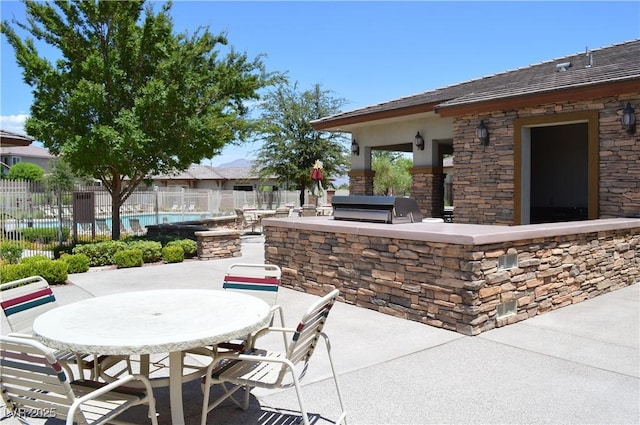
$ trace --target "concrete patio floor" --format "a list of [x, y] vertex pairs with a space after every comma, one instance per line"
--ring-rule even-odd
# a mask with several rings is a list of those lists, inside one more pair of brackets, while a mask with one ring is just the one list
[[[635, 285], [515, 324], [470, 337], [341, 303], [335, 304], [325, 329], [331, 340], [350, 424], [639, 424], [640, 418], [640, 285]], [[171, 288], [220, 288], [226, 266], [235, 262], [264, 262], [264, 240], [260, 235], [243, 238], [243, 256], [238, 258], [152, 266], [133, 269], [103, 270], [69, 276], [71, 284], [53, 288], [59, 303], [63, 304], [89, 297], [125, 291]], [[300, 416], [294, 389], [277, 391], [253, 390], [249, 411], [245, 412], [226, 402], [208, 415], [208, 424], [291, 424]], [[313, 424], [328, 424], [340, 415], [324, 347], [320, 346], [303, 381], [304, 396]], [[277, 300], [284, 307], [287, 325], [293, 326], [316, 297], [282, 287]], [[184, 384], [185, 413], [188, 425], [200, 423], [202, 396], [198, 380]], [[155, 389], [161, 424], [171, 424], [167, 388]], [[135, 423], [146, 424], [145, 409], [133, 409], [125, 415]], [[31, 421], [35, 424], [57, 424], [63, 422], [49, 419]], [[16, 418], [3, 418], [0, 425], [18, 424]], [[2, 317], [2, 334], [8, 333], [7, 322]]]

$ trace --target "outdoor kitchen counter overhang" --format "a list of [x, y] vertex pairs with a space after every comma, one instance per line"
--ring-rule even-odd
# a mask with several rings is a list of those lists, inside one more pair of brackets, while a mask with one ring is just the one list
[[426, 222], [394, 224], [336, 220], [331, 217], [293, 217], [262, 220], [265, 239], [265, 262], [282, 266], [282, 285], [313, 294], [321, 294], [334, 287], [340, 289], [343, 301], [384, 313], [469, 335], [477, 335], [488, 330], [527, 319], [541, 313], [586, 300], [611, 291], [640, 282], [640, 218], [614, 218], [545, 224], [506, 226]]
[[425, 241], [466, 245], [482, 245], [530, 239], [546, 238], [567, 235], [627, 229], [640, 229], [640, 218], [618, 218], [512, 226], [484, 225], [429, 222], [393, 224], [334, 220], [330, 217], [320, 217], [295, 217], [283, 219], [263, 219], [263, 225], [327, 232], [341, 233], [421, 241]]

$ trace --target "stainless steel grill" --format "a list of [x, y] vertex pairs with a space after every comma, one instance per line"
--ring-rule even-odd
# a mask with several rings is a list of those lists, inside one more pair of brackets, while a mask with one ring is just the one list
[[386, 196], [374, 196], [354, 195], [352, 196], [335, 196], [332, 198], [333, 216], [335, 220], [344, 220], [370, 222], [391, 223], [389, 224], [421, 222], [423, 217], [414, 198]]

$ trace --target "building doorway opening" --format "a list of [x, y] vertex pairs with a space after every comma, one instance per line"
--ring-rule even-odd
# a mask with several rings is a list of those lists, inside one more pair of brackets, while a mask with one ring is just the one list
[[530, 224], [568, 221], [587, 220], [588, 214], [588, 123], [575, 123], [566, 125], [537, 127], [531, 128], [531, 147], [530, 151], [531, 161], [530, 186]]
[[514, 119], [514, 224], [527, 224], [572, 221], [598, 218], [599, 191], [599, 124], [597, 111], [580, 111], [569, 113], [518, 118]]

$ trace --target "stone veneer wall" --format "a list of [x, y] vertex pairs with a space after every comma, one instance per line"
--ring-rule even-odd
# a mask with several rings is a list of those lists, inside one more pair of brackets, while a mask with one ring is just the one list
[[600, 177], [599, 186], [600, 200], [599, 204], [600, 212], [600, 217], [640, 217], [640, 124], [637, 124], [635, 134], [628, 134], [621, 126], [621, 120], [622, 110], [628, 101], [635, 106], [636, 120], [640, 120], [640, 92], [633, 97], [616, 99], [604, 99], [599, 115], [600, 161], [599, 173]]
[[[322, 294], [337, 287], [346, 302], [388, 314], [469, 335], [477, 335], [484, 331], [523, 320], [545, 312], [588, 299], [619, 288], [640, 282], [640, 228], [606, 231], [475, 246], [430, 242], [269, 226], [265, 227], [265, 262], [282, 265], [283, 270], [282, 285], [314, 294]], [[512, 300], [517, 302], [517, 313], [503, 318], [497, 318], [497, 305]], [[505, 254], [518, 254], [518, 266], [507, 270], [498, 269], [498, 259]]]
[[444, 179], [442, 167], [416, 167], [411, 170], [412, 176], [411, 196], [416, 199], [416, 201], [424, 217], [443, 217], [444, 195]]
[[349, 191], [351, 195], [373, 195], [373, 180], [375, 172], [371, 170], [352, 170], [348, 172], [349, 180]]
[[[640, 92], [617, 98], [609, 97], [577, 102], [552, 103], [514, 110], [494, 111], [482, 116], [472, 115], [457, 117], [453, 125], [455, 161], [455, 169], [453, 186], [456, 223], [499, 224], [512, 225], [514, 218], [514, 119], [541, 116], [553, 116], [565, 113], [581, 111], [598, 111], [599, 139], [599, 218], [640, 216], [640, 130], [631, 136], [622, 129], [620, 122], [622, 110], [628, 101], [634, 106], [640, 104]], [[475, 129], [482, 118], [490, 131], [489, 145], [483, 147], [475, 137]], [[636, 116], [639, 110], [636, 106]]]
[[241, 241], [240, 239], [241, 231], [237, 230], [212, 230], [210, 231], [203, 231], [195, 232], [197, 239], [197, 255], [199, 259], [204, 260], [224, 258], [239, 257], [242, 255], [241, 248]]

